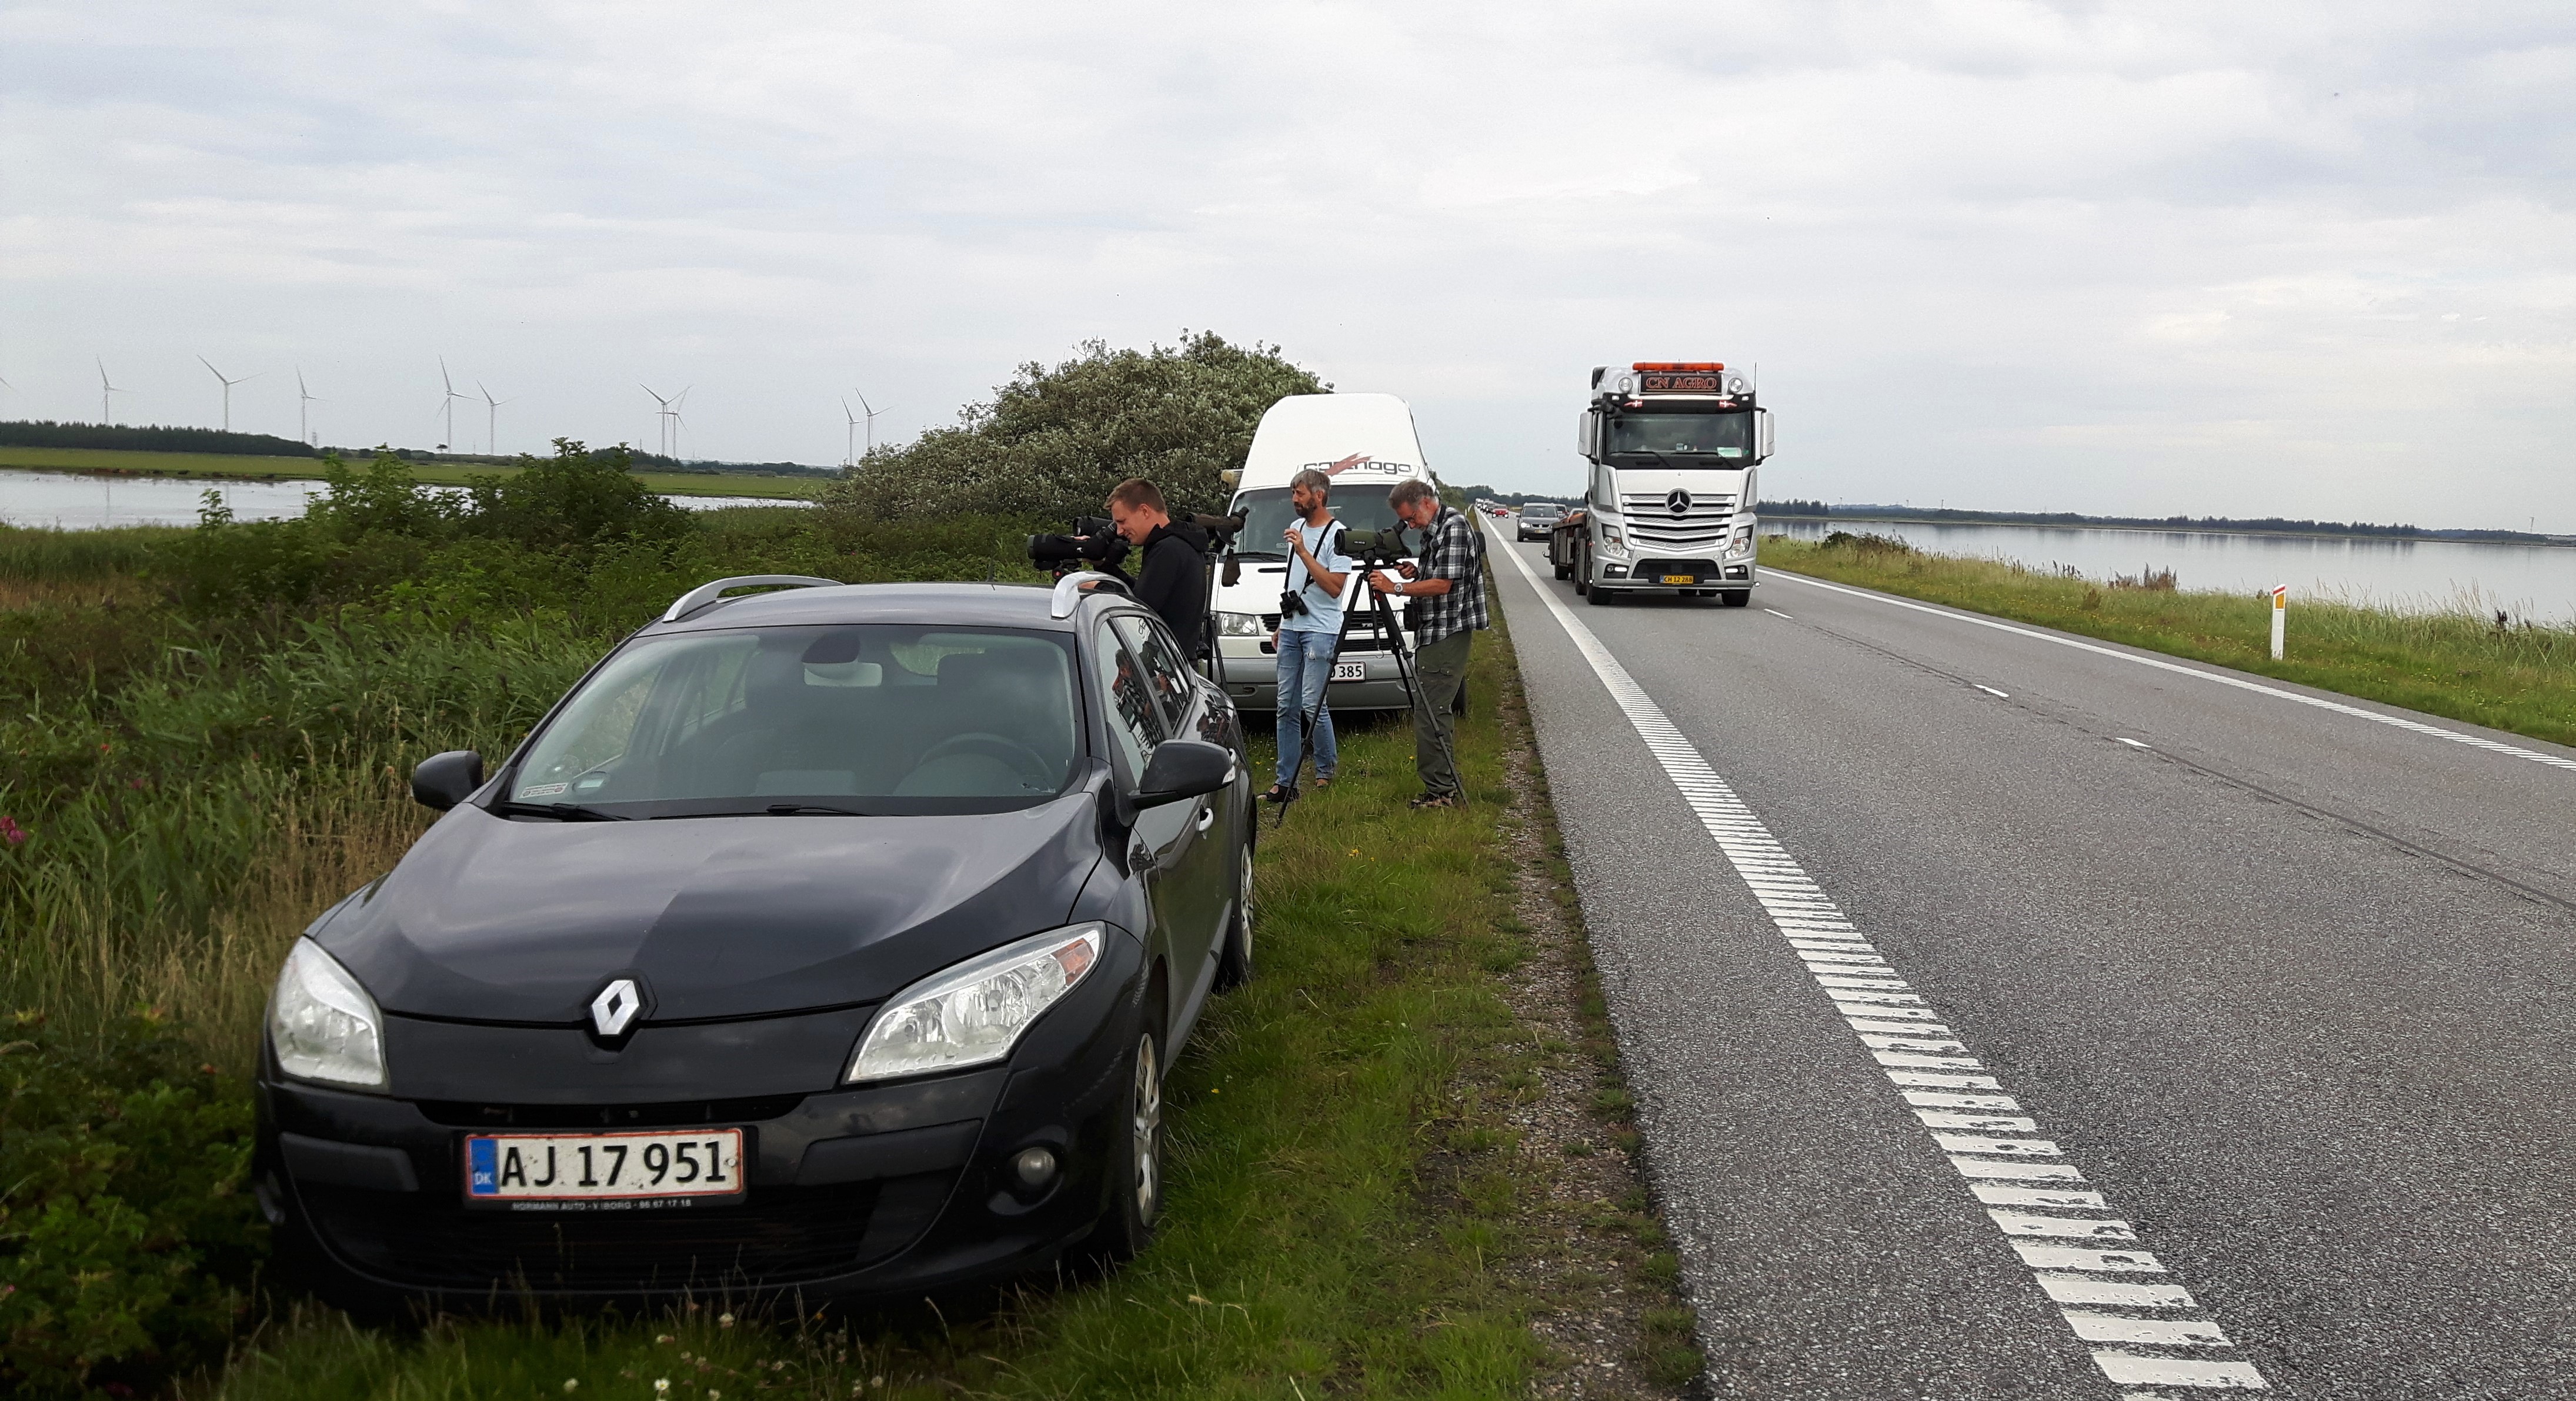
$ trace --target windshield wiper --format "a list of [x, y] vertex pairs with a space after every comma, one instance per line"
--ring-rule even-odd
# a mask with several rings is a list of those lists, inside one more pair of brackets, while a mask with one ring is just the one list
[[632, 820], [622, 815], [608, 813], [595, 808], [569, 803], [534, 803], [506, 801], [496, 805], [495, 810], [506, 814], [513, 813], [553, 817], [565, 821], [619, 821]]
[[766, 815], [781, 816], [812, 815], [876, 816], [881, 815], [860, 810], [820, 804], [804, 803], [780, 803], [768, 805], [764, 810]]

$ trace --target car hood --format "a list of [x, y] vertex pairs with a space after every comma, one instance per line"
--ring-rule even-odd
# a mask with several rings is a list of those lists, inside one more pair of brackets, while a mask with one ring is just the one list
[[469, 804], [441, 819], [388, 876], [334, 908], [311, 932], [392, 1013], [474, 1021], [577, 1024], [612, 974], [641, 975], [649, 1023], [768, 1015], [879, 1000], [961, 958], [1064, 922], [1100, 855], [1095, 794], [1085, 785], [1041, 807], [997, 815], [910, 817], [761, 816], [614, 822], [511, 821]]

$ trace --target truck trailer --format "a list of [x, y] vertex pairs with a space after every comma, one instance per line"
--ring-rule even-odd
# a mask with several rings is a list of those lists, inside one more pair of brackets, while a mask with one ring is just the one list
[[1558, 577], [1573, 579], [1577, 592], [1598, 606], [1632, 593], [1660, 593], [1746, 606], [1757, 583], [1757, 466], [1771, 454], [1770, 413], [1758, 404], [1754, 368], [1715, 362], [1636, 362], [1626, 370], [1598, 366], [1591, 371], [1591, 398], [1579, 421], [1578, 449], [1587, 466], [1584, 504], [1550, 532], [1550, 557]]

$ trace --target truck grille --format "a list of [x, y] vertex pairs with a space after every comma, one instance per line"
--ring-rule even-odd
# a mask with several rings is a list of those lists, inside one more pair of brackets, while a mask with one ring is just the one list
[[1669, 493], [1628, 493], [1621, 498], [1623, 516], [1632, 549], [1677, 552], [1700, 551], [1717, 552], [1732, 523], [1736, 499], [1732, 494], [1690, 493], [1690, 505], [1678, 516], [1670, 508]]

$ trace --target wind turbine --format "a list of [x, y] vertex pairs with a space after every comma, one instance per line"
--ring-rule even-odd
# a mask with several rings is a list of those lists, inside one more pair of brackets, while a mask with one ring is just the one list
[[645, 385], [638, 385], [657, 402], [657, 420], [659, 420], [661, 456], [675, 458], [679, 426], [684, 422], [680, 415], [680, 407], [689, 391], [686, 387], [676, 395], [667, 398]]
[[200, 354], [200, 362], [222, 383], [223, 407], [223, 429], [229, 433], [229, 392], [232, 387], [257, 376], [249, 376], [236, 379], [227, 379]]
[[861, 420], [857, 415], [851, 412], [846, 401], [841, 401], [841, 405], [844, 409], [847, 428], [845, 439], [845, 457], [842, 466], [846, 468], [854, 466], [857, 460], [856, 440]]
[[497, 407], [513, 400], [493, 400], [487, 388], [478, 381], [477, 388], [487, 405], [487, 455], [497, 455]]
[[324, 401], [315, 396], [311, 396], [298, 366], [296, 372], [299, 394], [299, 439], [311, 444], [312, 436], [309, 426], [309, 406], [311, 402]]
[[461, 398], [470, 402], [472, 397], [454, 390], [452, 381], [442, 355], [439, 359], [445, 391], [442, 407], [445, 415], [446, 441], [439, 444], [440, 451], [445, 451], [455, 440], [453, 429], [453, 403]]
[[102, 423], [112, 425], [111, 395], [118, 392], [131, 392], [112, 385], [104, 368], [103, 358], [97, 361], [102, 387]]
[[868, 452], [873, 453], [873, 423], [875, 418], [885, 411], [875, 409], [866, 399], [863, 392], [854, 389], [865, 412], [865, 421]]
[[657, 402], [657, 448], [662, 449], [658, 455], [668, 456], [667, 447], [669, 436], [669, 419], [673, 412], [673, 401], [661, 395], [646, 385], [638, 386]]

